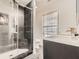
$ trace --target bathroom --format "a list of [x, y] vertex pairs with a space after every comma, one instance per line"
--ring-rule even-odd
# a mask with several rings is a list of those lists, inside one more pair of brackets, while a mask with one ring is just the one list
[[[17, 59], [79, 59], [79, 16], [79, 0], [24, 0], [26, 1], [22, 0], [0, 0], [0, 59], [12, 59], [12, 58]], [[5, 5], [4, 3], [5, 1]], [[4, 57], [5, 55], [5, 58]]]

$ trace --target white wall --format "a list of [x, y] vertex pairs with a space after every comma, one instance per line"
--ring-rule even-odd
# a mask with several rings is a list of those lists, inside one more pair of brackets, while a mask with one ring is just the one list
[[[43, 0], [39, 1], [37, 5], [38, 5], [37, 12], [37, 20], [38, 20], [40, 21], [37, 21], [38, 23], [39, 24], [40, 24], [40, 27], [41, 25], [41, 23], [38, 22], [41, 21], [39, 22], [41, 22], [42, 19], [42, 15], [46, 14], [47, 13], [51, 12], [55, 10], [58, 10], [59, 14], [59, 33], [62, 34], [66, 34], [67, 33], [66, 30], [67, 30], [71, 27], [76, 27], [76, 0], [52, 0], [48, 2], [46, 1], [48, 0], [45, 0], [41, 1]], [[38, 35], [37, 34], [37, 36], [38, 36]]]

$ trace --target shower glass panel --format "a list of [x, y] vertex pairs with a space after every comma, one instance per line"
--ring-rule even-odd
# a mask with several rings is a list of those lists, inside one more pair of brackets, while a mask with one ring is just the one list
[[[19, 49], [29, 49], [29, 52], [28, 53], [32, 53], [33, 52], [33, 32], [32, 29], [33, 29], [33, 25], [32, 25], [32, 10], [29, 9], [29, 8], [32, 8], [31, 4], [33, 3], [31, 2], [27, 4], [27, 6], [28, 8], [22, 6], [24, 6], [18, 5], [18, 7], [17, 7], [17, 4], [14, 5], [15, 6], [15, 14], [17, 15], [15, 16], [15, 29], [16, 29], [14, 32], [15, 32], [14, 37], [16, 38], [14, 39], [14, 43], [16, 43], [16, 46], [15, 47]], [[17, 17], [18, 14], [18, 17]], [[17, 9], [16, 9], [17, 8]], [[17, 47], [16, 46], [17, 46]]]
[[[33, 43], [33, 36], [32, 38], [33, 34], [33, 30], [32, 32], [33, 27], [32, 20], [32, 10], [30, 10], [26, 8], [24, 10], [24, 38], [27, 39], [28, 43], [28, 49], [31, 50], [32, 50], [33, 46], [32, 47]], [[32, 8], [31, 3], [30, 3], [26, 6]]]

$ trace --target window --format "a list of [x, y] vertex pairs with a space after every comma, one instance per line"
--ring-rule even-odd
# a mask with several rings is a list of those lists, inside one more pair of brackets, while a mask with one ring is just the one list
[[58, 12], [56, 11], [49, 13], [43, 16], [43, 31], [45, 39], [47, 37], [53, 37], [53, 36], [58, 34]]

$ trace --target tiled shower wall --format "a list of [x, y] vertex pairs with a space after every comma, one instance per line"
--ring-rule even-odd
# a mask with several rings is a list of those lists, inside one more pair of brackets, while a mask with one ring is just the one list
[[[7, 25], [3, 26], [5, 25], [0, 25], [0, 54], [4, 52], [6, 52], [12, 50], [16, 48], [14, 43], [13, 45], [12, 43], [13, 39], [9, 39], [9, 35], [10, 37], [9, 32], [11, 32], [11, 30], [9, 30], [9, 26]], [[8, 15], [9, 19], [10, 22], [12, 20], [11, 16], [12, 18], [12, 7], [9, 0], [0, 0], [0, 13], [3, 13]], [[19, 10], [18, 13], [19, 13], [20, 21], [21, 22], [22, 22], [21, 24], [20, 22], [20, 25], [24, 26], [22, 25], [23, 23], [22, 20], [23, 22], [24, 16], [23, 10]], [[4, 3], [5, 1], [5, 5]], [[13, 11], [13, 13], [14, 13], [14, 12]]]

